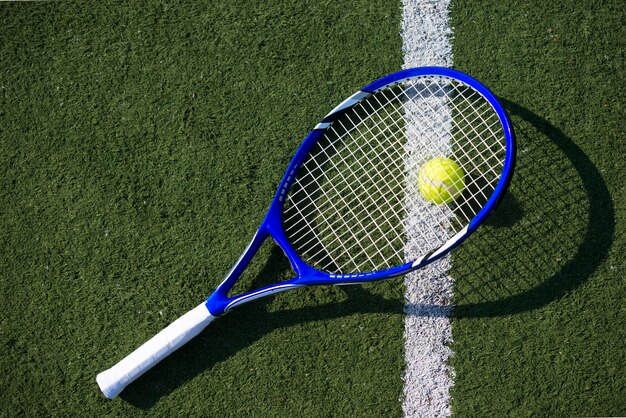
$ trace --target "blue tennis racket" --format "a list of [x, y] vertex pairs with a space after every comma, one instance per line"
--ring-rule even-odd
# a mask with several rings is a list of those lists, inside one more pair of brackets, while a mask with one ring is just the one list
[[[510, 183], [515, 159], [515, 144], [511, 125], [504, 110], [492, 93], [478, 81], [460, 72], [444, 68], [426, 67], [404, 70], [387, 76], [363, 88], [334, 108], [306, 137], [290, 163], [264, 219], [249, 245], [223, 281], [207, 300], [181, 317], [110, 369], [98, 374], [97, 381], [106, 398], [114, 398], [131, 382], [198, 334], [212, 321], [235, 307], [259, 298], [298, 287], [328, 284], [355, 284], [403, 275], [443, 256], [473, 232], [497, 206]], [[227, 295], [261, 245], [270, 236], [284, 251], [296, 274], [295, 278], [232, 297]], [[431, 174], [423, 173], [434, 161], [447, 161]], [[445, 182], [449, 173], [457, 184]]]

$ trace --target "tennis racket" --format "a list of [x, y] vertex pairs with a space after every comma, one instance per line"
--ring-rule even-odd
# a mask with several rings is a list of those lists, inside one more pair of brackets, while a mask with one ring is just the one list
[[[473, 232], [497, 206], [508, 187], [514, 169], [515, 143], [511, 125], [503, 108], [492, 93], [474, 78], [454, 70], [434, 67], [425, 67], [405, 70], [389, 75], [363, 88], [335, 107], [306, 137], [290, 163], [258, 231], [230, 272], [209, 298], [174, 322], [110, 369], [98, 374], [96, 381], [106, 397], [113, 398], [135, 379], [197, 335], [216, 318], [238, 306], [256, 299], [299, 287], [327, 284], [355, 284], [399, 276], [423, 266], [443, 256]], [[229, 298], [228, 293], [262, 244], [269, 236], [283, 249], [295, 273], [295, 278]], [[432, 159], [453, 160], [462, 186], [451, 192], [450, 185], [435, 178], [429, 180], [427, 193], [420, 189], [424, 174], [420, 173]], [[433, 203], [433, 193], [446, 193], [439, 204]]]

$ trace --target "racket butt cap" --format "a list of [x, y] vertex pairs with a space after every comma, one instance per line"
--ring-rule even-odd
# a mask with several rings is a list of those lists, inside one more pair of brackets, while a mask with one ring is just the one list
[[112, 399], [116, 397], [120, 393], [123, 388], [118, 387], [121, 386], [110, 379], [110, 375], [107, 370], [97, 375], [96, 380], [101, 391], [108, 399]]

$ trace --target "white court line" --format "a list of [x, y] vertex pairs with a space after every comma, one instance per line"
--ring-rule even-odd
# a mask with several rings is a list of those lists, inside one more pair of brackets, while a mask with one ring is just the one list
[[[438, 261], [405, 276], [406, 291], [405, 320], [405, 351], [406, 369], [404, 375], [403, 412], [405, 417], [450, 417], [450, 390], [453, 384], [454, 372], [447, 363], [452, 352], [448, 346], [452, 339], [449, 315], [452, 311], [451, 301], [453, 281], [449, 275], [450, 261], [448, 255]], [[450, 0], [403, 0], [403, 13], [402, 28], [404, 63], [405, 68], [433, 65], [437, 66], [450, 67], [452, 63], [452, 53], [450, 41], [452, 34], [448, 19], [448, 11]], [[411, 260], [411, 248], [420, 247], [419, 236], [409, 237], [405, 252], [407, 260]], [[416, 207], [408, 207], [406, 223], [410, 223], [424, 217]], [[421, 138], [408, 138], [407, 147], [419, 146]], [[430, 136], [435, 137], [446, 138], [446, 134]], [[414, 175], [417, 182], [417, 173], [409, 173], [409, 178]], [[436, 146], [443, 148], [448, 144], [443, 143]], [[443, 123], [440, 129], [447, 129], [447, 125]], [[407, 167], [413, 166], [410, 161], [406, 161]]]

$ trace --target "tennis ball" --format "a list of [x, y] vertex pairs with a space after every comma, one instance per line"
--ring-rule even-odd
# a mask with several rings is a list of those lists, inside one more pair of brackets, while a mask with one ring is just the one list
[[420, 171], [418, 185], [424, 197], [431, 202], [437, 204], [449, 204], [459, 196], [465, 186], [464, 173], [461, 167], [451, 159], [440, 157], [429, 160]]

